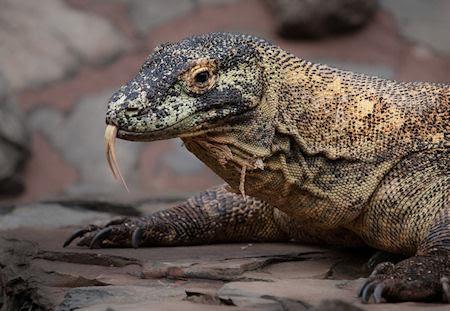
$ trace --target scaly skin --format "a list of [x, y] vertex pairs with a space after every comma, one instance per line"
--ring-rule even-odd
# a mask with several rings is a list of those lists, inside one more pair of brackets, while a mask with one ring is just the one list
[[361, 291], [362, 301], [400, 301], [404, 300], [449, 301], [448, 287], [450, 246], [449, 161], [449, 85], [426, 83], [402, 83], [354, 73], [304, 61], [261, 39], [244, 35], [213, 33], [161, 46], [150, 56], [135, 78], [113, 95], [108, 106], [107, 123], [119, 126], [118, 138], [145, 141], [181, 137], [189, 150], [230, 185], [211, 189], [174, 208], [140, 219], [125, 219], [102, 228], [90, 226], [74, 234], [66, 244], [83, 235], [80, 245], [101, 246], [180, 245], [234, 241], [275, 241], [293, 239], [304, 242], [349, 246], [368, 245], [383, 251], [412, 256], [394, 265], [385, 263], [378, 266]]

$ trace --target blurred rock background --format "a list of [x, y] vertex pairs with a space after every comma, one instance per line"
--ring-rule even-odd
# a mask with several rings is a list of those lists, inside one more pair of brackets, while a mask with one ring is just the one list
[[306, 59], [360, 72], [408, 81], [423, 80], [448, 83], [450, 79], [450, 1], [446, 0], [278, 0], [274, 1], [256, 0], [44, 0], [0, 0], [0, 196], [2, 205], [65, 196], [85, 197], [100, 194], [119, 196], [181, 197], [221, 182], [206, 167], [186, 151], [178, 140], [149, 143], [132, 143], [122, 141], [118, 143], [119, 162], [132, 191], [129, 196], [112, 178], [107, 169], [103, 153], [104, 118], [107, 100], [114, 90], [134, 75], [153, 48], [163, 42], [177, 40], [189, 35], [214, 31], [228, 31], [250, 33], [266, 38]]

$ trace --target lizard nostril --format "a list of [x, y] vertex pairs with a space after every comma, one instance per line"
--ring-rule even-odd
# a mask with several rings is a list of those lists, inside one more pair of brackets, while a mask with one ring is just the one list
[[141, 109], [137, 107], [127, 107], [125, 110], [125, 114], [131, 117], [136, 116], [141, 112]]
[[138, 107], [128, 107], [126, 108], [125, 109], [125, 113], [130, 116], [134, 116], [138, 115], [141, 111], [142, 109]]

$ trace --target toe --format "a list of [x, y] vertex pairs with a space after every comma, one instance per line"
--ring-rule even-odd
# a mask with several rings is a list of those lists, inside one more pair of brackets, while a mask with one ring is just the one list
[[377, 285], [376, 286], [373, 293], [373, 298], [375, 303], [380, 303], [382, 302], [383, 292], [385, 288], [385, 284], [382, 282]]
[[144, 230], [140, 227], [139, 227], [133, 232], [132, 237], [132, 246], [135, 248], [139, 248], [139, 246], [141, 242]]
[[364, 303], [368, 303], [374, 291], [374, 290], [378, 284], [378, 281], [372, 281], [367, 284], [363, 290], [361, 297], [362, 302]]
[[77, 238], [82, 237], [87, 233], [94, 231], [98, 229], [98, 227], [94, 225], [90, 225], [86, 227], [81, 229], [76, 230], [75, 232], [66, 239], [63, 245], [64, 248], [70, 245], [74, 239], [75, 240]]
[[367, 279], [362, 285], [359, 289], [358, 292], [357, 296], [360, 297], [362, 297], [362, 295], [367, 285], [373, 281], [371, 279]]
[[113, 230], [112, 227], [106, 227], [96, 233], [95, 235], [92, 239], [89, 246], [91, 249], [102, 245], [102, 242], [108, 238], [111, 234]]

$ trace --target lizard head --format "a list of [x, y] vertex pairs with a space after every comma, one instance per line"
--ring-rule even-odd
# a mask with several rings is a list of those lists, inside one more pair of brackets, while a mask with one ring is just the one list
[[245, 122], [245, 115], [257, 107], [263, 94], [264, 84], [264, 76], [257, 49], [250, 43], [256, 39], [249, 36], [225, 33], [213, 33], [188, 38], [176, 43], [165, 44], [157, 47], [145, 62], [136, 76], [113, 95], [109, 102], [106, 120], [108, 124], [115, 125], [118, 129], [118, 137], [123, 139], [145, 141], [194, 136], [218, 129], [226, 121], [228, 127], [233, 123]]

